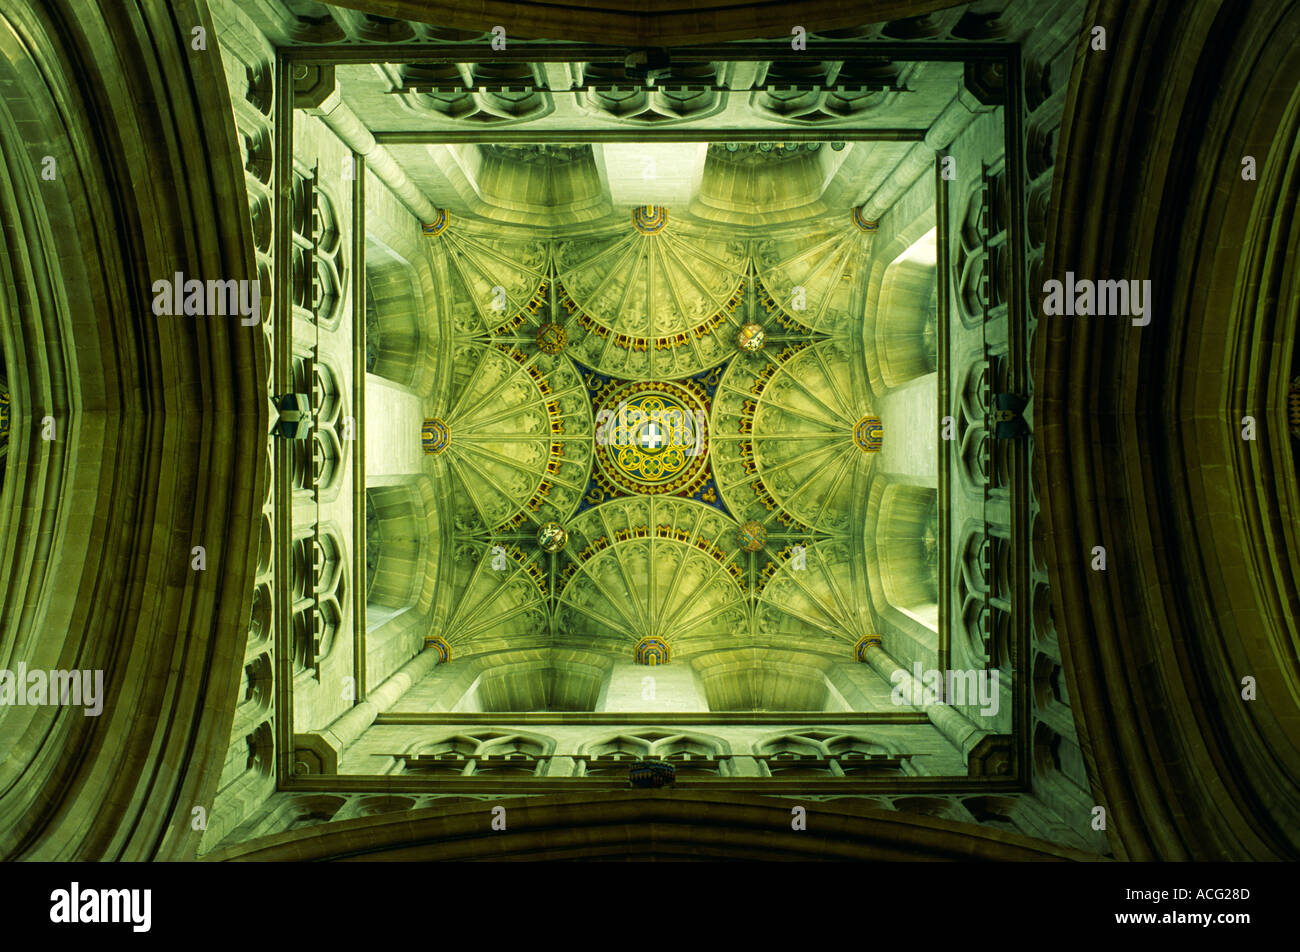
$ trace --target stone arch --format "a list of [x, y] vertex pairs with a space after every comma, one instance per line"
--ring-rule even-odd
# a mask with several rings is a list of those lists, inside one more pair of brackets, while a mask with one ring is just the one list
[[818, 778], [836, 776], [830, 765], [830, 755], [825, 743], [830, 735], [825, 732], [779, 733], [757, 742], [754, 747], [755, 757], [769, 776]]
[[268, 779], [273, 776], [274, 766], [275, 742], [270, 720], [262, 722], [245, 737], [247, 758], [245, 769], [255, 772], [259, 777]]
[[579, 749], [578, 757], [605, 757], [629, 760], [649, 758], [655, 737], [646, 738], [633, 733], [616, 733], [597, 740], [588, 742]]
[[987, 487], [1001, 493], [1009, 483], [1012, 464], [1011, 440], [996, 438], [989, 425], [996, 395], [1010, 388], [1009, 362], [1004, 354], [993, 354], [988, 357], [972, 361], [965, 370], [960, 389], [953, 395], [957, 424], [955, 460], [962, 480], [968, 487], [981, 490]]
[[321, 794], [298, 794], [290, 797], [272, 809], [265, 819], [259, 822], [251, 835], [262, 836], [293, 831], [326, 823], [342, 810], [347, 803], [346, 797]]
[[291, 224], [295, 235], [300, 241], [294, 242], [291, 252], [289, 289], [291, 306], [296, 314], [329, 332], [339, 327], [349, 295], [347, 257], [335, 203], [314, 173], [310, 174], [294, 169], [290, 196]]
[[682, 755], [713, 757], [730, 752], [730, 745], [720, 737], [691, 732], [674, 735], [656, 740], [653, 749], [654, 755], [670, 760]]
[[[832, 664], [824, 655], [784, 648], [764, 647], [714, 651], [692, 660], [711, 711], [760, 711], [764, 710], [821, 711], [835, 708], [826, 673]], [[769, 632], [769, 638], [786, 638], [781, 632]]]
[[882, 592], [886, 603], [933, 631], [938, 631], [938, 581], [937, 490], [926, 487], [892, 483], [885, 485], [881, 498], [875, 532], [876, 557], [879, 561]]
[[720, 738], [693, 732], [657, 739], [653, 746], [653, 756], [674, 765], [677, 776], [716, 776], [723, 772], [730, 748], [726, 741]]
[[997, 312], [1004, 312], [1009, 297], [1011, 261], [1008, 245], [1009, 210], [1005, 171], [1001, 166], [995, 169], [986, 169], [980, 180], [973, 184], [963, 200], [961, 216], [950, 243], [952, 258], [950, 265], [953, 294], [960, 320], [968, 328], [978, 327]]
[[933, 372], [937, 367], [937, 324], [938, 304], [936, 250], [936, 229], [932, 227], [889, 264], [884, 272], [875, 309], [874, 320], [868, 320], [867, 331], [874, 345], [867, 348], [868, 367], [874, 384], [878, 378], [881, 389], [892, 389], [920, 376]]
[[[366, 570], [365, 592], [360, 596], [366, 598], [367, 655], [373, 657], [403, 658], [429, 634], [442, 631], [437, 596], [452, 564], [448, 522], [442, 518], [437, 503], [439, 490], [434, 479], [424, 474], [405, 482], [367, 488], [367, 501], [373, 492], [393, 508], [378, 513], [367, 505], [365, 562]], [[407, 511], [403, 501], [409, 501], [413, 509]]]
[[478, 736], [462, 734], [451, 734], [435, 740], [420, 742], [411, 746], [408, 755], [419, 758], [450, 759], [458, 758], [467, 759], [471, 757], [477, 752], [482, 741]]
[[484, 738], [481, 742], [478, 754], [485, 756], [503, 756], [514, 753], [527, 755], [535, 758], [550, 753], [555, 747], [554, 741], [540, 735], [516, 732], [512, 732], [501, 736]]
[[[9, 247], [0, 264], [0, 323], [14, 419], [0, 500], [0, 577], [21, 611], [2, 612], [0, 634], [6, 657], [49, 669], [75, 658], [82, 669], [102, 670], [110, 696], [98, 718], [64, 706], [10, 708], [4, 717], [12, 755], [0, 767], [0, 814], [15, 819], [0, 831], [0, 856], [9, 859], [144, 859], [192, 851], [191, 804], [212, 802], [222, 772], [183, 765], [197, 752], [226, 750], [238, 695], [256, 560], [265, 457], [267, 353], [264, 330], [232, 321], [175, 319], [150, 313], [150, 290], [176, 273], [251, 282], [259, 276], [241, 158], [221, 56], [194, 56], [177, 24], [207, 21], [205, 5], [180, 0], [166, 8], [51, 1], [10, 9], [0, 23], [0, 150], [8, 159], [0, 173], [0, 226]], [[203, 223], [179, 241], [168, 239], [159, 223]], [[208, 570], [189, 571], [190, 549], [205, 546]], [[46, 152], [58, 158], [56, 179], [39, 178]], [[95, 750], [150, 752], [150, 757], [93, 757]], [[51, 416], [58, 438], [41, 440], [42, 417]], [[169, 88], [166, 98], [138, 95], [145, 88]], [[176, 694], [177, 683], [205, 688]]]
[[273, 683], [273, 672], [270, 652], [263, 651], [245, 665], [241, 681], [240, 700], [236, 715], [236, 722], [250, 725], [258, 723], [270, 712]]
[[593, 652], [557, 650], [510, 652], [508, 661], [502, 660], [485, 670], [474, 686], [478, 708], [487, 712], [546, 711], [594, 711], [604, 682], [612, 665], [609, 659]]
[[293, 357], [289, 383], [292, 392], [309, 396], [314, 425], [311, 434], [306, 438], [289, 441], [290, 479], [292, 488], [319, 492], [322, 501], [331, 501], [340, 491], [351, 441], [343, 439], [347, 404], [347, 400], [340, 383], [341, 375], [331, 359], [298, 353]]
[[483, 738], [475, 755], [473, 775], [538, 775], [547, 764], [548, 757], [556, 745], [553, 739], [530, 733], [513, 732], [499, 736]]
[[617, 777], [626, 776], [628, 768], [632, 763], [650, 758], [652, 748], [658, 735], [652, 734], [649, 738], [630, 732], [612, 734], [583, 744], [575, 756], [578, 776], [604, 776]]
[[951, 799], [943, 797], [909, 796], [894, 798], [892, 802], [894, 809], [902, 813], [960, 821], [967, 820], [964, 809]]
[[412, 485], [396, 485], [366, 489], [366, 592], [368, 621], [390, 618], [408, 609], [416, 603], [425, 573], [429, 544], [425, 537], [420, 501]]
[[[849, 860], [967, 859], [973, 854], [1000, 861], [1092, 858], [1088, 853], [1003, 829], [935, 823], [905, 811], [896, 812], [854, 802], [822, 802], [817, 805], [818, 820], [803, 831], [790, 830], [791, 802], [766, 796], [682, 789], [667, 798], [654, 791], [632, 791], [628, 796], [610, 797], [606, 791], [528, 797], [529, 823], [492, 831], [479, 800], [439, 799], [418, 810], [372, 816], [348, 825], [336, 824], [271, 839], [243, 842], [212, 854], [213, 859], [275, 860], [378, 859], [404, 860], [523, 859], [747, 859], [781, 857], [794, 859]], [[958, 819], [970, 819], [958, 810]]]
[[425, 311], [423, 292], [416, 270], [411, 263], [377, 239], [368, 235], [366, 242], [366, 371], [413, 389], [417, 386], [424, 345], [420, 317]]
[[400, 757], [406, 773], [446, 776], [473, 776], [486, 773], [496, 775], [518, 773], [532, 775], [537, 774], [555, 748], [554, 738], [529, 732], [488, 730], [480, 732], [460, 732], [448, 734], [438, 739], [419, 741], [410, 745]]
[[613, 207], [601, 183], [601, 173], [596, 153], [590, 144], [561, 145], [557, 144], [453, 144], [445, 146], [444, 170], [458, 181], [463, 180], [465, 199], [472, 214], [511, 225], [532, 224], [554, 227], [598, 220], [612, 213]]
[[349, 603], [348, 557], [340, 532], [331, 524], [316, 526], [313, 532], [296, 538], [290, 546], [290, 590], [293, 601], [290, 646], [295, 670], [310, 669], [319, 679], [321, 663], [332, 653], [337, 637], [345, 625]]
[[[1300, 801], [1275, 794], [1300, 778], [1300, 746], [1293, 728], [1300, 685], [1293, 606], [1297, 599], [1296, 528], [1287, 501], [1297, 496], [1293, 443], [1285, 434], [1285, 402], [1295, 349], [1261, 348], [1265, 341], [1293, 340], [1297, 316], [1297, 184], [1300, 180], [1300, 51], [1294, 42], [1300, 11], [1288, 4], [1232, 9], [1195, 1], [1176, 10], [1138, 0], [1109, 17], [1107, 58], [1138, 56], [1122, 83], [1138, 93], [1116, 100], [1114, 68], [1077, 56], [1059, 139], [1042, 277], [1064, 281], [1066, 273], [1109, 278], [1117, 268], [1162, 288], [1140, 337], [1116, 322], [1043, 318], [1035, 345], [1036, 449], [1042, 453], [1043, 514], [1060, 647], [1085, 758], [1097, 767], [1092, 790], [1105, 803], [1116, 855], [1132, 860], [1293, 859], [1300, 854]], [[1123, 585], [1100, 586], [1088, 554], [1100, 535], [1127, 566]], [[1097, 197], [1138, 179], [1145, 184], [1121, 214]], [[1242, 441], [1239, 420], [1255, 412], [1280, 439]], [[1258, 700], [1242, 704], [1240, 678], [1248, 669], [1258, 676]], [[1157, 56], [1129, 29], [1165, 36]], [[1257, 158], [1258, 178], [1243, 178], [1243, 157]], [[1143, 725], [1161, 724], [1158, 743]], [[1186, 240], [1166, 244], [1161, 235], [1187, 235]], [[1137, 136], [1130, 118], [1145, 116]]]

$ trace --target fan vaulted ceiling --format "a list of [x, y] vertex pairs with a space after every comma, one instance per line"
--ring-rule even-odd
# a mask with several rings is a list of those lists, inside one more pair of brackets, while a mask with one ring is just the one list
[[[871, 226], [847, 208], [827, 214], [809, 180], [821, 153], [837, 167], [844, 158], [826, 145], [699, 145], [702, 172], [683, 205], [611, 206], [608, 195], [634, 182], [646, 198], [663, 194], [625, 162], [625, 182], [599, 183], [590, 147], [473, 145], [484, 198], [505, 180], [514, 183], [512, 222], [450, 212], [425, 245], [439, 280], [426, 317], [451, 368], [422, 410], [440, 432], [422, 467], [442, 492], [452, 552], [438, 577], [436, 633], [454, 659], [476, 658], [487, 667], [478, 699], [490, 710], [592, 710], [609, 667], [633, 663], [639, 645], [665, 643], [673, 664], [693, 672], [678, 705], [697, 710], [842, 710], [821, 672], [854, 657], [855, 646], [874, 634], [870, 580], [881, 572], [864, 545], [871, 470], [878, 457], [866, 434], [879, 416], [867, 369], [880, 358], [861, 321], [872, 256]], [[927, 508], [895, 527], [931, 576], [936, 555], [936, 513]], [[619, 446], [620, 409], [650, 405], [680, 410], [686, 423], [676, 434], [631, 424]], [[576, 229], [549, 225], [545, 205], [605, 202], [608, 212]], [[928, 371], [935, 355], [932, 315], [924, 299], [904, 321]], [[780, 211], [802, 205], [802, 218], [764, 227], [762, 194]], [[555, 524], [567, 537], [558, 552], [539, 545], [539, 530]], [[738, 346], [743, 326], [761, 326], [761, 349]], [[706, 217], [727, 205], [746, 208], [746, 216]], [[907, 425], [893, 431], [886, 420], [885, 439], [907, 440]]]

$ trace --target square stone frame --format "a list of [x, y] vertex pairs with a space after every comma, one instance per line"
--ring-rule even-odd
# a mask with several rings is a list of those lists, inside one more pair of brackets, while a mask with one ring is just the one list
[[[1029, 439], [1012, 443], [1009, 487], [1012, 549], [1011, 642], [1014, 650], [1012, 735], [992, 735], [970, 754], [970, 776], [895, 777], [872, 779], [688, 778], [678, 786], [774, 795], [990, 794], [1030, 792], [1031, 701], [1026, 666], [1030, 653], [1030, 496]], [[291, 484], [288, 454], [278, 446], [273, 464], [276, 610], [274, 621], [276, 780], [278, 791], [336, 793], [540, 794], [609, 788], [610, 778], [558, 777], [499, 777], [436, 779], [428, 777], [294, 772], [293, 673], [289, 649], [290, 607]], [[1008, 309], [1008, 358], [1012, 391], [1026, 394], [1029, 382], [1024, 96], [1020, 45], [1014, 43], [901, 41], [845, 42], [830, 45], [829, 57], [1001, 64], [1004, 147], [1011, 255]], [[275, 393], [287, 392], [292, 357], [289, 294], [291, 240], [295, 68], [321, 68], [322, 74], [341, 64], [465, 61], [463, 48], [421, 43], [278, 47], [275, 70], [274, 339], [272, 379]], [[769, 141], [774, 129], [640, 129], [527, 131], [512, 127], [503, 131], [485, 130], [373, 133], [378, 144], [498, 142], [527, 143], [673, 141]], [[925, 722], [925, 715], [912, 712], [813, 714], [713, 712], [653, 715], [653, 724], [666, 728], [713, 723], [771, 724], [805, 729], [819, 725]], [[353, 341], [353, 407], [356, 420], [364, 421], [365, 311], [355, 303], [365, 300], [365, 160], [354, 152], [352, 243]], [[949, 190], [940, 168], [942, 150], [935, 161], [938, 319], [938, 417], [950, 413], [949, 314]], [[353, 577], [354, 669], [358, 702], [365, 697], [365, 532], [364, 444], [360, 438], [353, 443]], [[942, 670], [949, 666], [952, 589], [950, 490], [952, 454], [941, 438], [938, 483], [940, 538], [938, 651]], [[402, 722], [459, 727], [573, 723], [646, 724], [641, 714], [537, 713], [400, 715]], [[673, 61], [778, 61], [798, 58], [786, 42], [674, 48]], [[542, 46], [521, 45], [493, 53], [493, 59], [533, 62], [589, 61], [625, 51], [620, 47], [559, 43]], [[927, 129], [781, 129], [782, 141], [922, 141]], [[995, 776], [975, 761], [1007, 760], [1008, 771]]]

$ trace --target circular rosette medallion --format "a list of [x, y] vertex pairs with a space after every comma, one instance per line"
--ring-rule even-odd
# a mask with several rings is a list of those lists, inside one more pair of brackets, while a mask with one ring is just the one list
[[601, 402], [597, 413], [596, 456], [602, 473], [615, 487], [634, 494], [691, 493], [708, 478], [707, 459], [708, 445], [707, 416], [704, 394], [691, 385], [657, 382], [640, 382], [614, 387]]

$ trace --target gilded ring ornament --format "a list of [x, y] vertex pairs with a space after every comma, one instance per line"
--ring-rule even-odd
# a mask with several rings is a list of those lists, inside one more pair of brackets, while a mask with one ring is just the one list
[[652, 665], [667, 664], [671, 659], [671, 650], [666, 641], [660, 638], [652, 636], [646, 636], [637, 643], [635, 650], [635, 660], [637, 664]]
[[449, 442], [449, 430], [446, 424], [438, 417], [423, 421], [421, 439], [424, 452], [429, 455], [436, 455], [445, 450]]
[[861, 231], [870, 233], [875, 232], [878, 228], [878, 221], [872, 221], [865, 218], [863, 214], [862, 206], [852, 208], [852, 218], [853, 222]]
[[667, 212], [665, 206], [653, 205], [642, 205], [633, 209], [632, 217], [634, 225], [638, 231], [644, 234], [654, 234], [663, 230], [667, 222]]
[[449, 215], [447, 209], [439, 209], [434, 221], [427, 223], [422, 223], [422, 232], [425, 237], [434, 237], [440, 235], [446, 228], [449, 223]]
[[871, 647], [880, 647], [882, 644], [882, 638], [877, 635], [867, 635], [859, 639], [855, 645], [854, 650], [854, 656], [857, 662], [866, 662], [867, 652]]
[[854, 442], [862, 452], [879, 452], [883, 445], [883, 427], [879, 418], [871, 415], [866, 415], [857, 424], [854, 431]]

